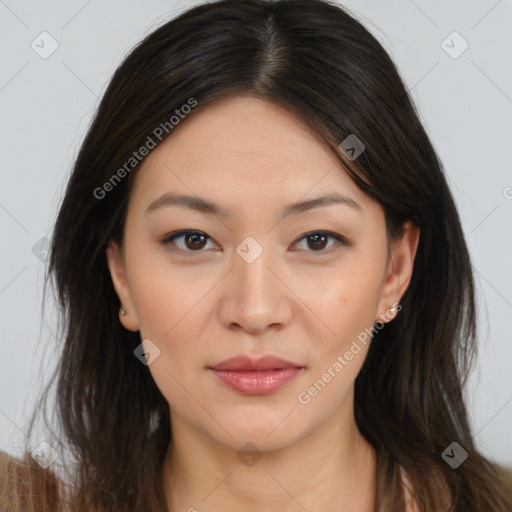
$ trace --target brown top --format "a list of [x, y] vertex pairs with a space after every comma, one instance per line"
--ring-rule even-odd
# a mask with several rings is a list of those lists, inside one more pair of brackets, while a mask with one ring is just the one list
[[[27, 511], [50, 512], [58, 512], [58, 479], [50, 468], [44, 469], [27, 453], [24, 460], [18, 459], [0, 450], [0, 512], [23, 512]], [[512, 499], [512, 468], [495, 465], [499, 475]], [[408, 480], [404, 473], [404, 481], [406, 485], [406, 498], [407, 512], [417, 512], [417, 507], [408, 488]], [[27, 471], [31, 468], [32, 472]], [[30, 486], [31, 477], [32, 481]]]
[[27, 453], [24, 460], [16, 458], [0, 450], [0, 512], [22, 512], [26, 511], [51, 512], [56, 512], [58, 507], [58, 481], [54, 473], [50, 468], [44, 469]]

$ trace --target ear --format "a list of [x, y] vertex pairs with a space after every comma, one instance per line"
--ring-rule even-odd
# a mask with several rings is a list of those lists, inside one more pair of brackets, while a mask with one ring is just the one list
[[[402, 306], [398, 304], [408, 288], [412, 275], [414, 261], [419, 242], [420, 228], [410, 221], [404, 223], [402, 235], [393, 240], [385, 276], [382, 286], [378, 310], [378, 317], [376, 320], [385, 323], [393, 319]], [[396, 308], [395, 311], [391, 311], [392, 306]]]
[[112, 281], [115, 290], [122, 307], [125, 311], [124, 315], [119, 314], [120, 321], [126, 329], [134, 332], [139, 330], [139, 324], [131, 294], [131, 292], [127, 278], [126, 268], [123, 250], [119, 248], [117, 243], [111, 241], [106, 250], [106, 255]]

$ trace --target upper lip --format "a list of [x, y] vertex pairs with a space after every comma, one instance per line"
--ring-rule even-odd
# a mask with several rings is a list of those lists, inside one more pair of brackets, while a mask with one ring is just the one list
[[303, 368], [302, 365], [288, 361], [273, 355], [267, 355], [257, 358], [243, 355], [239, 355], [225, 360], [213, 366], [208, 366], [208, 368], [216, 370], [246, 371], [255, 370], [266, 370], [290, 368]]

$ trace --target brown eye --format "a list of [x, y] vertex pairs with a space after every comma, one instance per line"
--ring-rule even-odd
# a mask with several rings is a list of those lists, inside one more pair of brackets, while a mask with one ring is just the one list
[[[171, 235], [162, 240], [162, 244], [166, 245], [171, 244], [176, 245], [178, 249], [186, 252], [205, 252], [201, 250], [206, 246], [207, 240], [210, 238], [204, 233], [199, 231], [185, 230], [186, 231], [181, 231]], [[179, 239], [183, 239], [184, 244], [176, 244], [175, 241]]]
[[[333, 246], [337, 246], [341, 245], [350, 246], [349, 242], [341, 236], [331, 232], [318, 231], [305, 234], [299, 241], [300, 242], [306, 240], [307, 245], [307, 249], [304, 249], [308, 252], [328, 252]], [[333, 239], [335, 241], [325, 251], [329, 239]]]
[[192, 233], [184, 235], [185, 245], [192, 250], [201, 249], [205, 246], [205, 235], [197, 233]]
[[320, 249], [324, 249], [327, 243], [327, 240], [329, 237], [323, 234], [312, 234], [314, 235], [309, 235], [307, 238], [308, 243], [308, 247], [315, 249], [315, 250]]
[[[166, 245], [170, 244], [176, 246], [177, 250], [184, 252], [207, 252], [203, 250], [211, 238], [204, 232], [193, 230], [183, 230], [170, 235], [161, 241], [162, 245]], [[335, 233], [320, 231], [314, 231], [306, 234], [300, 238], [296, 244], [305, 240], [307, 244], [306, 252], [328, 253], [331, 248], [342, 245], [352, 247], [351, 243], [343, 237]], [[334, 241], [332, 244], [328, 245], [329, 238]], [[175, 242], [180, 239], [184, 241], [180, 244]]]

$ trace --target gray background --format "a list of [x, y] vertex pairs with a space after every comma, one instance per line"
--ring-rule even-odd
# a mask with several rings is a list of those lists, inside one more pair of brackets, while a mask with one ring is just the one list
[[[1, 47], [0, 88], [1, 133], [0, 138], [0, 220], [1, 224], [0, 307], [2, 331], [0, 363], [0, 448], [16, 455], [20, 449], [37, 388], [45, 381], [57, 361], [55, 347], [55, 311], [50, 302], [46, 317], [40, 316], [45, 259], [45, 248], [70, 169], [92, 115], [112, 73], [132, 46], [150, 31], [196, 2], [147, 0], [143, 2], [111, 0], [25, 2], [20, 0], [0, 0]], [[511, 223], [512, 213], [512, 0], [449, 1], [403, 0], [366, 0], [342, 2], [381, 42], [394, 59], [421, 112], [423, 122], [444, 164], [460, 213], [473, 260], [478, 293], [480, 349], [477, 371], [472, 376], [467, 395], [477, 443], [482, 451], [499, 462], [512, 466], [512, 339], [507, 321], [512, 317]], [[54, 44], [59, 46], [47, 57]]]

